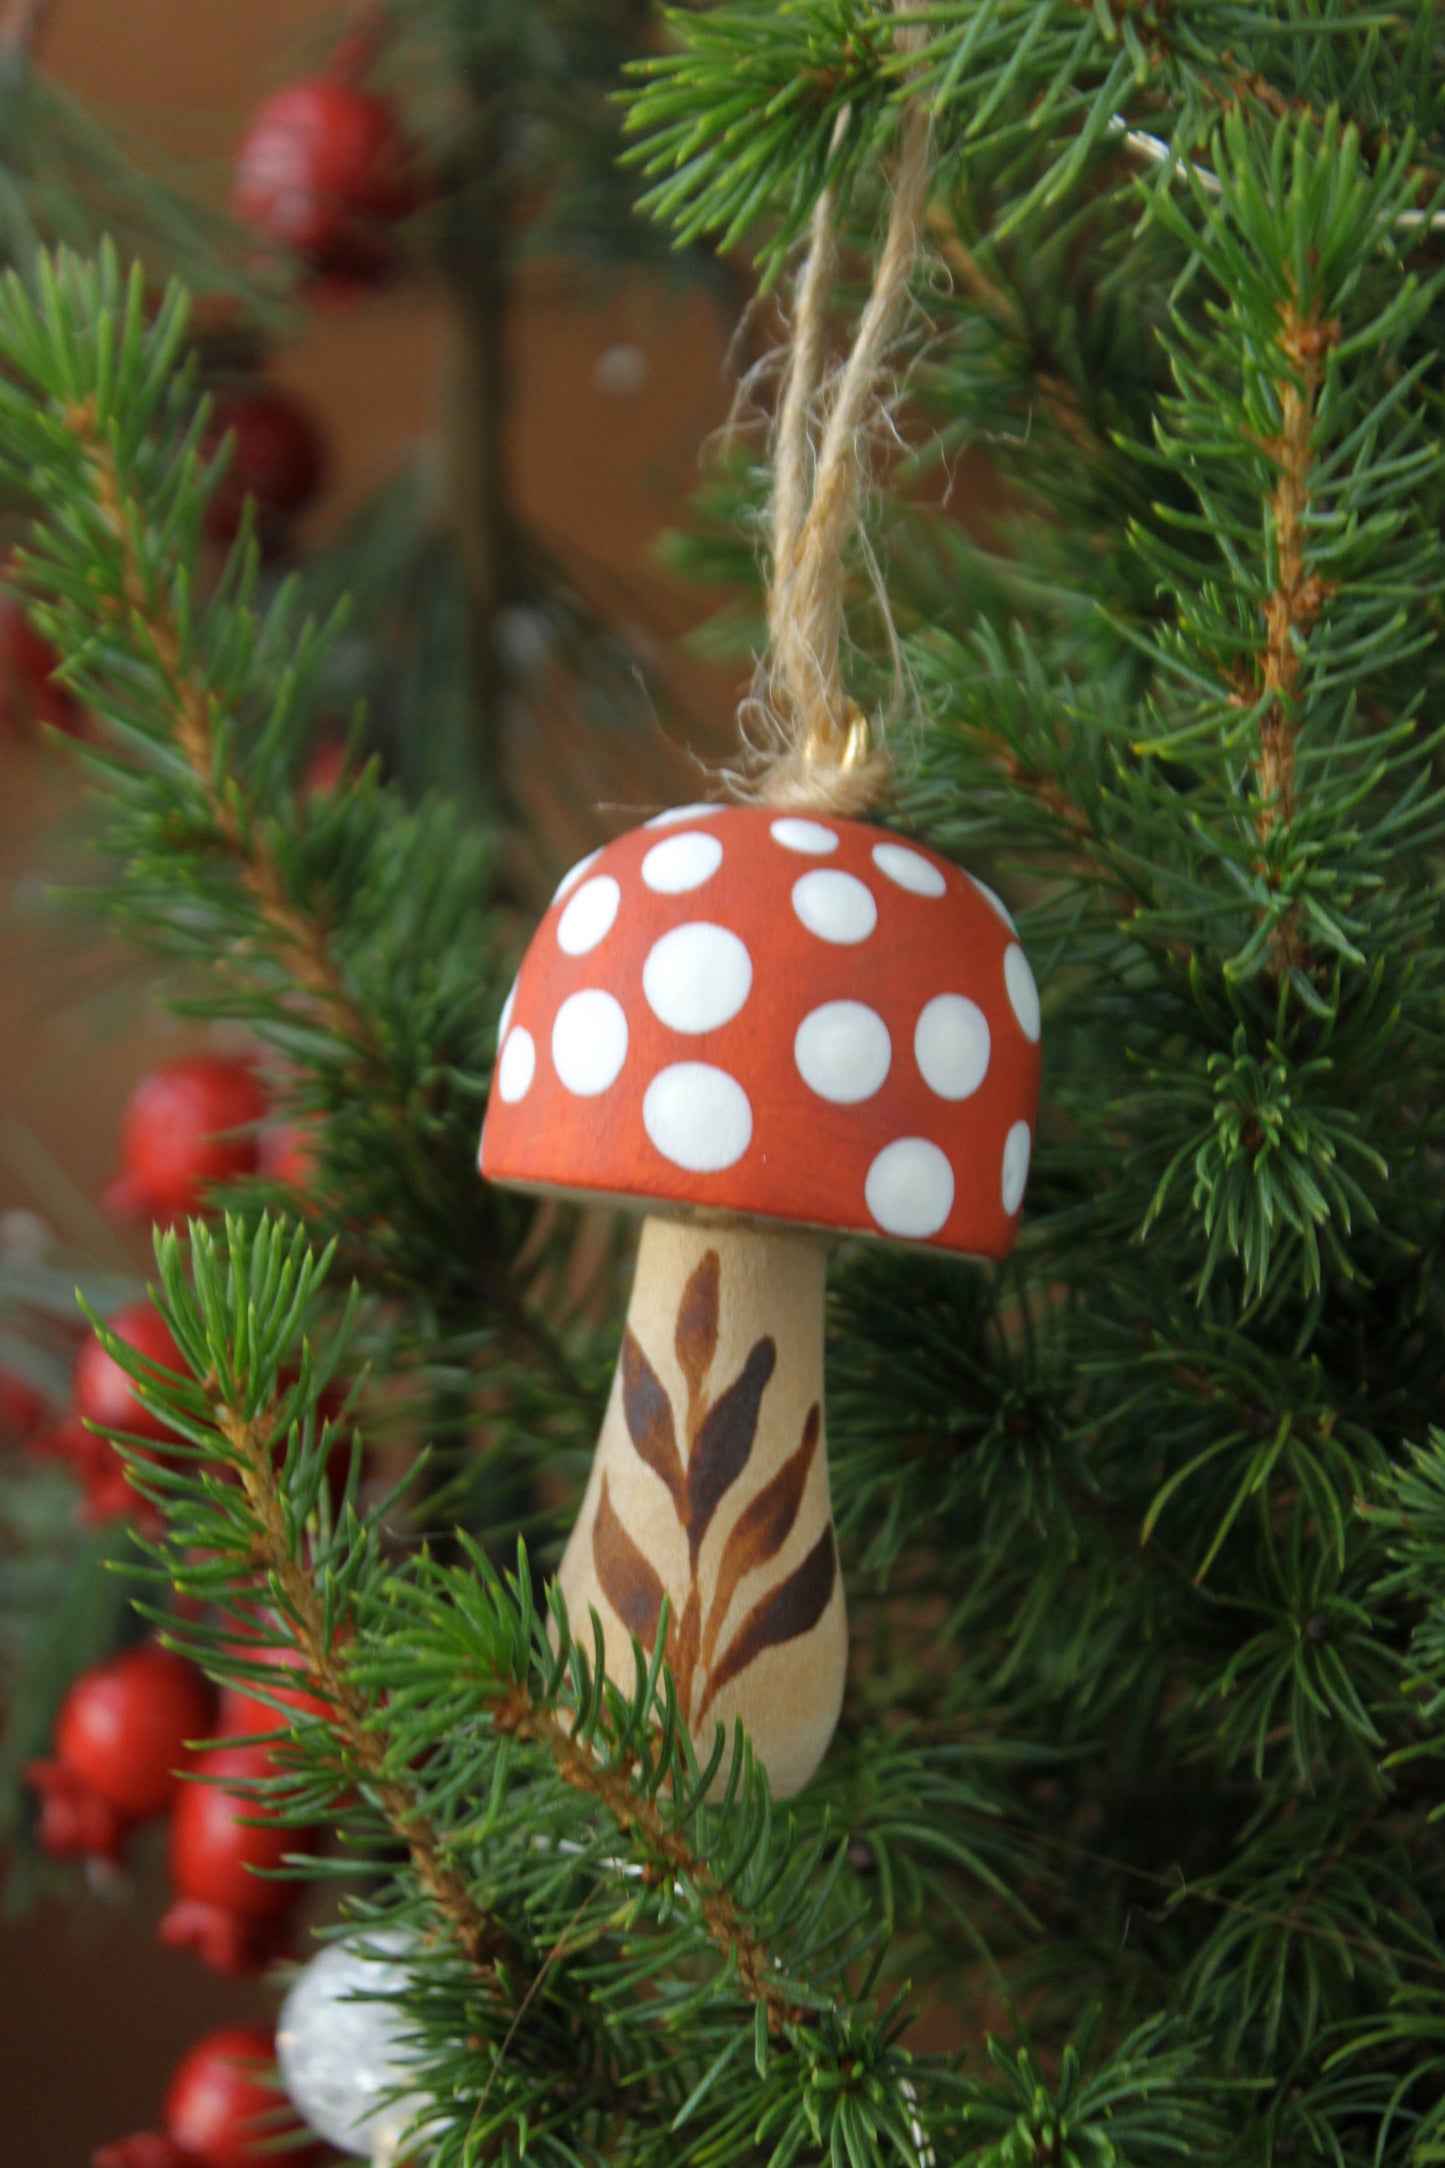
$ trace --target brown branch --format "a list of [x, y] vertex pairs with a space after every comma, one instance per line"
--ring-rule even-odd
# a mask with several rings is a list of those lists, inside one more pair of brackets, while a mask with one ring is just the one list
[[[1278, 344], [1289, 370], [1277, 383], [1281, 414], [1280, 433], [1264, 447], [1277, 466], [1277, 476], [1267, 504], [1274, 545], [1274, 585], [1265, 605], [1265, 648], [1259, 663], [1255, 697], [1264, 696], [1256, 770], [1260, 803], [1255, 830], [1266, 847], [1278, 826], [1290, 823], [1296, 810], [1295, 768], [1299, 726], [1298, 699], [1302, 646], [1327, 597], [1325, 586], [1307, 563], [1305, 541], [1310, 502], [1313, 432], [1326, 355], [1340, 336], [1339, 323], [1301, 314], [1292, 301], [1283, 309]], [[1301, 967], [1306, 957], [1296, 912], [1291, 907], [1275, 929], [1272, 944], [1276, 966], [1283, 972]]]
[[680, 1831], [669, 1826], [654, 1801], [635, 1792], [626, 1769], [607, 1770], [571, 1734], [562, 1715], [534, 1704], [525, 1686], [518, 1685], [496, 1709], [492, 1720], [497, 1733], [547, 1747], [563, 1782], [601, 1802], [623, 1831], [635, 1832], [649, 1852], [696, 1892], [708, 1933], [718, 1949], [735, 1962], [738, 1981], [749, 2000], [765, 2009], [769, 2031], [775, 2036], [807, 2014], [785, 1996], [766, 1948], [741, 1914], [729, 1891], [716, 1880], [709, 1866], [695, 1854]]
[[281, 1592], [285, 1616], [309, 1678], [328, 1705], [348, 1779], [358, 1775], [370, 1786], [388, 1823], [406, 1846], [419, 1881], [449, 1924], [470, 1964], [492, 1976], [499, 1961], [516, 1962], [517, 1953], [509, 1937], [476, 1904], [463, 1875], [447, 1857], [445, 1845], [407, 1782], [386, 1771], [386, 1745], [370, 1723], [371, 1710], [343, 1664], [344, 1629], [328, 1630], [325, 1606], [309, 1573], [288, 1542], [285, 1515], [270, 1442], [271, 1427], [265, 1417], [247, 1421], [211, 1396], [215, 1423], [237, 1458], [242, 1485], [258, 1530], [255, 1564], [270, 1575]]
[[330, 956], [324, 927], [294, 903], [274, 853], [235, 791], [224, 787], [216, 772], [216, 698], [201, 677], [186, 666], [179, 626], [171, 609], [150, 593], [128, 517], [126, 500], [114, 453], [98, 425], [93, 403], [87, 400], [68, 409], [67, 423], [87, 453], [98, 507], [115, 537], [120, 557], [124, 597], [135, 629], [144, 635], [171, 702], [178, 744], [202, 790], [217, 836], [238, 867], [240, 880], [295, 975], [296, 981], [329, 1031], [353, 1047], [375, 1073], [387, 1067], [369, 1018], [356, 1004]]

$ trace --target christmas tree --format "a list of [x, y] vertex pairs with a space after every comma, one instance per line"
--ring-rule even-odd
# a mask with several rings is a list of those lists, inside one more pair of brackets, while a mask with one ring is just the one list
[[[265, 1109], [221, 1112], [211, 1076], [195, 1128], [215, 1146], [285, 1118], [288, 1157], [198, 1163], [170, 1190], [136, 1143], [137, 1207], [157, 1221], [153, 1307], [93, 1326], [75, 1465], [108, 1500], [119, 1467], [147, 1634], [73, 1683], [35, 1782], [55, 1846], [113, 1854], [144, 1813], [173, 1817], [171, 1939], [222, 1965], [305, 1959], [280, 2021], [282, 2075], [313, 2130], [377, 2160], [652, 2163], [1423, 2163], [1445, 2157], [1439, 1801], [1445, 1479], [1440, 1400], [1440, 450], [1441, 29], [1432, 4], [784, 0], [666, 9], [414, 3], [370, 12], [339, 76], [358, 97], [418, 79], [412, 148], [342, 240], [284, 234], [312, 277], [363, 276], [413, 219], [454, 240], [480, 318], [471, 409], [484, 414], [507, 249], [605, 230], [750, 266], [763, 352], [671, 556], [736, 589], [712, 636], [747, 691], [727, 771], [538, 893], [523, 759], [498, 748], [500, 567], [526, 561], [494, 499], [462, 594], [473, 659], [442, 756], [363, 763], [364, 716], [324, 788], [310, 765], [341, 674], [400, 714], [382, 636], [346, 654], [344, 554], [274, 589], [262, 505], [220, 549], [226, 486], [184, 288], [127, 273], [115, 244], [25, 252], [0, 291], [0, 488], [27, 530], [11, 575], [90, 733], [76, 749], [98, 785], [91, 885], [190, 1014], [242, 1024], [264, 1056]], [[115, 2159], [217, 2160], [181, 2072], [160, 2134]], [[118, 1775], [90, 1755], [96, 1697], [152, 1744]], [[1002, 494], [965, 525], [953, 502], [982, 444]], [[324, 1954], [287, 1936], [293, 1896], [325, 1884]], [[577, 604], [579, 677], [618, 658]], [[618, 1200], [646, 1215], [629, 1297]]]

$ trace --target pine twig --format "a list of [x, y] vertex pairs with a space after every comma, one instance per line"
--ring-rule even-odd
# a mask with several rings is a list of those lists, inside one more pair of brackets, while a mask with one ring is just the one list
[[553, 1710], [538, 1707], [523, 1684], [494, 1710], [493, 1723], [498, 1734], [547, 1747], [563, 1782], [602, 1803], [624, 1831], [635, 1831], [650, 1852], [697, 1892], [707, 1932], [720, 1951], [735, 1962], [737, 1979], [748, 1999], [765, 2009], [768, 2029], [774, 2036], [804, 2019], [806, 2012], [789, 2000], [773, 1976], [773, 1965], [765, 1946], [745, 1920], [733, 1898], [675, 1827], [670, 1827], [655, 1802], [635, 1791], [625, 1770], [605, 1768], [574, 1739], [563, 1718]]
[[217, 833], [236, 862], [244, 885], [327, 1029], [353, 1047], [375, 1073], [387, 1067], [371, 1023], [356, 1004], [330, 956], [323, 926], [291, 902], [275, 855], [234, 792], [222, 791], [216, 776], [215, 699], [200, 678], [186, 667], [175, 615], [148, 590], [114, 453], [99, 427], [92, 400], [70, 407], [66, 421], [87, 454], [98, 507], [114, 535], [120, 554], [123, 589], [136, 628], [144, 634], [171, 701], [179, 746], [203, 791]]
[[216, 1426], [235, 1456], [257, 1530], [256, 1564], [273, 1578], [284, 1597], [284, 1611], [309, 1676], [334, 1714], [334, 1728], [344, 1741], [346, 1755], [371, 1786], [387, 1820], [407, 1849], [419, 1881], [450, 1925], [469, 1963], [491, 1976], [498, 1963], [516, 1963], [517, 1953], [511, 1938], [476, 1905], [464, 1877], [448, 1859], [441, 1839], [407, 1783], [387, 1772], [385, 1741], [371, 1726], [369, 1708], [340, 1661], [337, 1635], [328, 1631], [325, 1608], [312, 1579], [288, 1544], [283, 1504], [269, 1442], [275, 1427], [275, 1409], [249, 1421], [223, 1405], [208, 1387]]

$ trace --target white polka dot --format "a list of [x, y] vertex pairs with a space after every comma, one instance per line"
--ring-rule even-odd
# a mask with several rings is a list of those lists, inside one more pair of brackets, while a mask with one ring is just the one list
[[967, 877], [978, 892], [1012, 933], [1016, 931], [1014, 919], [998, 895], [985, 883], [970, 873]]
[[536, 1069], [536, 1046], [531, 1034], [520, 1027], [508, 1036], [498, 1065], [497, 1086], [501, 1100], [510, 1104], [522, 1100], [530, 1088]]
[[506, 1037], [515, 1007], [518, 981], [514, 980], [503, 1007], [499, 1021], [497, 1036], [497, 1044], [499, 1048]]
[[914, 1036], [914, 1048], [919, 1070], [928, 1086], [942, 1098], [956, 1102], [970, 1096], [979, 1088], [987, 1071], [992, 1046], [987, 1019], [976, 1003], [964, 996], [946, 993], [930, 1001], [920, 1014]]
[[873, 1096], [885, 1081], [891, 1062], [891, 1041], [885, 1022], [873, 1009], [856, 1002], [844, 1000], [825, 1003], [803, 1019], [795, 1038], [795, 1062], [804, 1082], [819, 1096], [836, 1104], [856, 1104]]
[[622, 1007], [612, 995], [599, 989], [589, 989], [573, 994], [563, 1002], [554, 1021], [551, 1044], [553, 1064], [564, 1086], [575, 1095], [589, 1097], [602, 1093], [614, 1083], [623, 1068], [628, 1046], [628, 1026]]
[[752, 1110], [744, 1089], [725, 1071], [702, 1063], [682, 1063], [665, 1068], [651, 1081], [643, 1100], [643, 1120], [648, 1137], [662, 1156], [691, 1172], [715, 1172], [734, 1165], [747, 1149], [752, 1137]]
[[1002, 1198], [1005, 1211], [1011, 1215], [1018, 1211], [1023, 1197], [1031, 1156], [1031, 1132], [1027, 1122], [1020, 1120], [1011, 1126], [1006, 1140], [1002, 1162]]
[[953, 1204], [955, 1186], [952, 1168], [945, 1154], [935, 1145], [919, 1137], [896, 1139], [875, 1157], [866, 1176], [865, 1197], [871, 1215], [881, 1231], [904, 1239], [922, 1239], [937, 1233], [946, 1223]]
[[844, 946], [857, 943], [869, 937], [877, 923], [877, 907], [872, 893], [861, 880], [849, 874], [832, 870], [817, 870], [801, 876], [792, 889], [792, 907], [804, 926], [821, 939]]
[[585, 882], [575, 893], [561, 915], [557, 928], [558, 945], [568, 955], [581, 956], [595, 949], [611, 929], [620, 907], [621, 893], [619, 883], [610, 875], [599, 875]]
[[872, 857], [881, 872], [897, 885], [915, 894], [932, 897], [942, 896], [946, 890], [946, 880], [941, 870], [919, 852], [894, 843], [882, 843], [873, 848]]
[[708, 922], [691, 922], [673, 929], [655, 942], [643, 966], [643, 989], [649, 1006], [659, 1021], [676, 1031], [693, 1034], [715, 1030], [735, 1017], [745, 1004], [752, 985], [752, 964], [746, 945], [729, 930]]
[[819, 823], [802, 818], [786, 817], [772, 821], [770, 833], [780, 845], [791, 851], [812, 855], [825, 855], [838, 849], [839, 838], [835, 832]]
[[552, 900], [554, 904], [567, 896], [602, 854], [602, 847], [598, 847], [574, 865], [564, 876], [555, 892]]
[[704, 818], [716, 814], [725, 809], [719, 806], [699, 803], [667, 810], [649, 819], [644, 825], [648, 830], [672, 825], [684, 821]]
[[1020, 1028], [1031, 1042], [1038, 1042], [1041, 1030], [1041, 1015], [1039, 998], [1032, 972], [1021, 948], [1016, 944], [1009, 947], [1004, 956], [1004, 973], [1009, 999]]
[[723, 860], [722, 846], [714, 835], [703, 833], [685, 833], [670, 838], [650, 849], [642, 863], [642, 877], [646, 886], [656, 894], [676, 894], [691, 891], [705, 884], [717, 870]]

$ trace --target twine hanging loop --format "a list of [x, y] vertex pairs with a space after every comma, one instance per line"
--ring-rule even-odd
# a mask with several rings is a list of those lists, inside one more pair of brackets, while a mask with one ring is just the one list
[[[885, 239], [850, 353], [822, 397], [828, 309], [837, 263], [834, 193], [825, 189], [813, 214], [808, 250], [796, 287], [793, 330], [776, 431], [771, 519], [771, 577], [767, 600], [769, 644], [751, 706], [753, 758], [741, 785], [743, 794], [766, 803], [845, 813], [865, 812], [884, 795], [892, 768], [862, 710], [847, 692], [842, 669], [846, 551], [860, 515], [863, 457], [888, 352], [904, 311], [918, 249], [930, 178], [928, 115], [917, 99], [905, 108]], [[898, 30], [899, 44], [915, 50], [922, 33], [903, 19]], [[897, 0], [900, 18], [910, 15], [916, 0]], [[849, 121], [845, 110], [835, 134], [835, 149]], [[817, 408], [826, 403], [814, 453]]]

